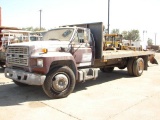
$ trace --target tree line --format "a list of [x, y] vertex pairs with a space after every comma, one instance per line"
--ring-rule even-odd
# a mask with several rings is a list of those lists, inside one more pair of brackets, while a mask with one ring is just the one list
[[26, 27], [22, 28], [22, 30], [33, 31], [31, 32], [38, 31], [45, 31], [46, 29], [42, 27], [41, 30], [39, 27], [35, 27], [35, 28], [31, 26], [32, 27]]

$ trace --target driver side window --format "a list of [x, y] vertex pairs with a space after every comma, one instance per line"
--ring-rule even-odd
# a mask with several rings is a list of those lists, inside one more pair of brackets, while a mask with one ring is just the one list
[[79, 43], [84, 43], [85, 42], [84, 39], [84, 30], [80, 29], [78, 29], [75, 35], [74, 42], [78, 44]]
[[84, 30], [80, 29], [78, 29], [78, 33], [79, 43], [84, 43]]

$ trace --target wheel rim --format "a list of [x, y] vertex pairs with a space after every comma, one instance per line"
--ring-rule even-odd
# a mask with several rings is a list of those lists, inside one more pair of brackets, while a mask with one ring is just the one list
[[139, 73], [142, 73], [143, 72], [144, 66], [143, 61], [139, 61], [138, 66]]
[[58, 73], [60, 74], [56, 74], [53, 78], [52, 84], [53, 90], [58, 91], [56, 92], [60, 92], [64, 90], [68, 87], [69, 82], [69, 78], [68, 75], [67, 75], [63, 73]]

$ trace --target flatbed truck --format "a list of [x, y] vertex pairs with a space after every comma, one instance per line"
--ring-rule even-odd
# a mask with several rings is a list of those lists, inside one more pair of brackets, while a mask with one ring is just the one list
[[[20, 86], [33, 85], [41, 85], [44, 91], [48, 97], [53, 98], [60, 98], [67, 97], [74, 89], [77, 82], [83, 82], [87, 80], [95, 80], [98, 76], [98, 71], [100, 70], [103, 72], [112, 72], [114, 69], [114, 67], [118, 67], [120, 69], [127, 69], [129, 75], [137, 77], [142, 75], [143, 70], [147, 70], [149, 59], [153, 64], [154, 58], [154, 53], [151, 51], [138, 51], [127, 49], [129, 50], [124, 50], [117, 48], [113, 49], [104, 49], [103, 44], [103, 22], [97, 22], [95, 23], [91, 23], [61, 26], [58, 28], [53, 29], [46, 32], [43, 37], [43, 41], [39, 41], [27, 42], [11, 44], [7, 47], [6, 56], [6, 61], [5, 76], [10, 79], [12, 79], [14, 83]], [[120, 44], [119, 47], [123, 47]]]

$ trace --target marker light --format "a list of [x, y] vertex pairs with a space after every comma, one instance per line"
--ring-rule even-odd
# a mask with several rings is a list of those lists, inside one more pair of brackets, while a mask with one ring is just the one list
[[48, 51], [48, 49], [46, 48], [42, 48], [42, 52], [45, 53], [49, 52]]

